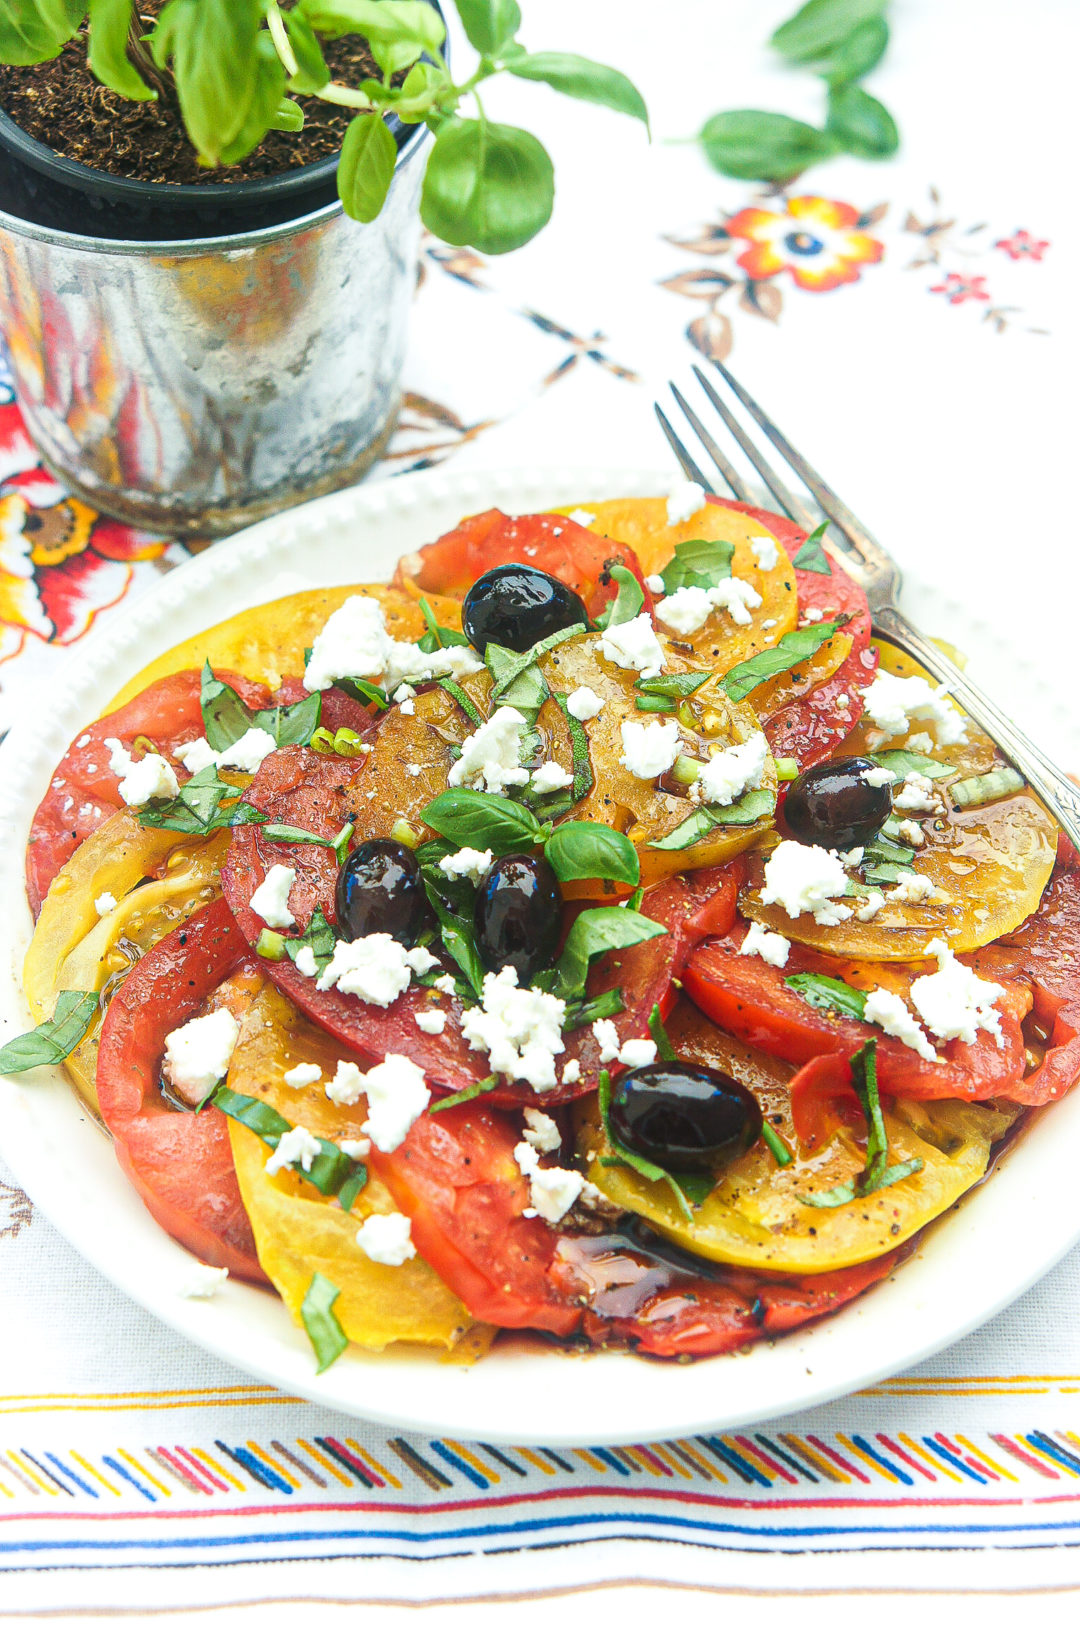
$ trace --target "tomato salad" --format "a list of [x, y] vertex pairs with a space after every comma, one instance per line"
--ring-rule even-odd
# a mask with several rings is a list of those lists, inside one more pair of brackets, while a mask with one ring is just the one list
[[782, 517], [685, 488], [671, 495], [512, 518], [492, 509], [401, 560], [392, 584], [312, 590], [236, 616], [156, 660], [70, 746], [34, 819], [27, 857], [27, 889], [37, 922], [24, 979], [36, 1028], [0, 1052], [8, 1072], [58, 1060], [112, 1135], [121, 1166], [158, 1222], [213, 1270], [273, 1287], [310, 1335], [320, 1371], [351, 1342], [375, 1350], [404, 1341], [479, 1356], [505, 1328], [665, 1358], [723, 1354], [832, 1312], [896, 1268], [922, 1230], [979, 1181], [1027, 1111], [1062, 1096], [1080, 1072], [1080, 864], [1046, 812], [986, 735], [906, 657], [873, 641], [865, 597], [822, 546]]

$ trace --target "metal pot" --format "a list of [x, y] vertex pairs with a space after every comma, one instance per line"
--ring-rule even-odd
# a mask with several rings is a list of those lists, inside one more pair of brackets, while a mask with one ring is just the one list
[[[280, 223], [226, 235], [203, 236], [207, 222], [189, 223], [178, 239], [80, 235], [0, 209], [0, 322], [9, 346], [20, 410], [46, 465], [89, 506], [149, 530], [190, 537], [221, 535], [360, 478], [383, 451], [396, 417], [410, 303], [415, 285], [425, 127], [404, 131], [391, 193], [379, 218], [369, 226], [353, 222], [335, 201]], [[241, 200], [246, 186], [260, 182], [207, 189]]]

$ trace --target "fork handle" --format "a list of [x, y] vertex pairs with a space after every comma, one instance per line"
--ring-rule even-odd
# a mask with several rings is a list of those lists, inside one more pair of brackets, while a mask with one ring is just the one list
[[1064, 830], [1074, 846], [1080, 849], [1080, 791], [1043, 752], [1026, 740], [1013, 723], [982, 690], [972, 683], [963, 672], [943, 651], [916, 628], [896, 608], [884, 607], [874, 615], [874, 630], [917, 660], [940, 682], [944, 683], [963, 708], [995, 741]]

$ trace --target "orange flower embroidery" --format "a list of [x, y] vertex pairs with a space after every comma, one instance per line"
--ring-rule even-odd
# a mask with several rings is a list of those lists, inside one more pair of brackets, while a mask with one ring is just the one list
[[827, 291], [859, 279], [861, 266], [881, 261], [884, 244], [857, 228], [860, 216], [848, 203], [811, 196], [789, 198], [784, 214], [757, 208], [745, 208], [728, 220], [725, 227], [731, 238], [740, 238], [752, 245], [737, 257], [737, 264], [754, 280], [766, 280], [789, 270], [796, 285], [809, 291]]

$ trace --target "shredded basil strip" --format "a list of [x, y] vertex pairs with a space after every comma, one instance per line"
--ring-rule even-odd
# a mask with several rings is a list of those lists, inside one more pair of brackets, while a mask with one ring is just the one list
[[863, 1021], [867, 994], [851, 987], [839, 979], [820, 974], [808, 972], [795, 974], [784, 979], [785, 986], [791, 989], [813, 1008], [836, 1011], [844, 1015]]
[[418, 642], [418, 647], [425, 653], [433, 653], [440, 649], [455, 646], [469, 646], [469, 639], [462, 632], [440, 626], [437, 622], [433, 609], [425, 597], [420, 597], [419, 606], [428, 629]]
[[436, 680], [438, 686], [442, 688], [457, 704], [475, 728], [479, 728], [484, 723], [485, 718], [465, 691], [457, 682], [447, 677], [443, 677]]
[[599, 1019], [610, 1018], [622, 1013], [625, 1008], [625, 1000], [621, 989], [613, 988], [591, 1000], [572, 1002], [567, 1005], [566, 1015], [562, 1025], [564, 1032], [576, 1031]]
[[491, 709], [502, 702], [503, 693], [518, 676], [536, 663], [540, 656], [550, 651], [569, 638], [583, 634], [587, 629], [583, 623], [578, 622], [558, 630], [520, 654], [509, 653], [513, 658], [506, 663], [499, 678], [495, 681], [491, 694]]
[[438, 1100], [430, 1106], [429, 1111], [433, 1115], [472, 1100], [495, 1089], [499, 1080], [494, 1073], [483, 1079], [475, 1081], [461, 1090]]
[[472, 916], [457, 912], [432, 878], [430, 871], [425, 871], [423, 877], [427, 897], [439, 923], [441, 940], [447, 952], [460, 968], [473, 991], [479, 998], [482, 994], [486, 969], [476, 948]]
[[664, 1061], [673, 1062], [678, 1060], [677, 1054], [668, 1036], [658, 1003], [654, 1003], [648, 1019], [648, 1026], [649, 1032], [657, 1047], [658, 1056]]
[[347, 1348], [348, 1341], [333, 1308], [341, 1290], [323, 1274], [315, 1272], [301, 1306], [301, 1318], [316, 1357], [318, 1375], [327, 1370]]
[[326, 919], [321, 907], [317, 907], [313, 913], [305, 930], [299, 937], [284, 939], [285, 952], [295, 962], [300, 949], [306, 946], [311, 948], [319, 971], [323, 970], [333, 955], [337, 939], [335, 932]]
[[748, 792], [728, 807], [707, 806], [699, 807], [662, 839], [648, 844], [651, 849], [669, 851], [683, 850], [703, 839], [717, 826], [747, 826], [772, 815], [776, 806], [776, 794], [770, 790], [761, 789]]
[[822, 540], [826, 534], [828, 522], [826, 521], [817, 527], [806, 539], [792, 560], [795, 568], [817, 574], [832, 576], [832, 568], [822, 545]]
[[706, 589], [717, 586], [721, 581], [730, 578], [734, 547], [733, 542], [721, 540], [693, 539], [676, 544], [672, 558], [661, 573], [666, 595], [670, 595], [681, 587], [694, 586]]
[[385, 689], [366, 680], [340, 677], [335, 679], [332, 686], [364, 705], [374, 704], [379, 711], [389, 709], [390, 699]]
[[677, 700], [683, 700], [689, 697], [708, 681], [714, 674], [710, 671], [690, 671], [683, 673], [656, 676], [651, 678], [639, 678], [635, 684], [635, 688], [642, 696], [654, 696]]
[[316, 691], [290, 706], [265, 708], [252, 713], [234, 689], [215, 676], [208, 659], [201, 672], [200, 703], [207, 742], [214, 751], [224, 751], [252, 728], [264, 730], [272, 736], [277, 747], [308, 744], [321, 719], [321, 694]]
[[263, 824], [268, 816], [240, 799], [242, 792], [230, 783], [221, 780], [214, 765], [210, 765], [190, 778], [181, 788], [176, 798], [166, 802], [145, 805], [137, 810], [138, 821], [142, 827], [169, 829], [184, 833], [208, 834], [220, 829], [246, 824]]
[[767, 1120], [763, 1120], [761, 1138], [772, 1155], [779, 1167], [785, 1167], [793, 1161], [794, 1156]]
[[331, 849], [335, 847], [335, 838], [325, 838], [303, 829], [285, 824], [265, 823], [261, 832], [266, 839], [285, 844], [308, 845], [320, 846]]
[[[327, 1196], [337, 1196], [346, 1211], [367, 1182], [366, 1166], [347, 1155], [334, 1143], [317, 1136], [321, 1149], [313, 1160], [310, 1170], [305, 1170], [300, 1164], [290, 1165], [299, 1176]], [[247, 1127], [272, 1149], [276, 1149], [281, 1139], [293, 1126], [266, 1101], [231, 1090], [227, 1085], [220, 1084], [211, 1092], [210, 1101], [228, 1116]]]
[[559, 959], [552, 969], [538, 974], [535, 982], [569, 1003], [583, 997], [591, 959], [610, 950], [626, 948], [666, 933], [666, 928], [641, 914], [618, 907], [596, 907], [582, 912], [572, 924]]
[[903, 780], [909, 772], [918, 772], [931, 780], [945, 777], [956, 772], [955, 766], [949, 763], [943, 763], [931, 757], [905, 749], [900, 748], [872, 753], [871, 760], [877, 765], [888, 769], [895, 774], [898, 781]]
[[581, 721], [568, 712], [567, 695], [557, 694], [554, 698], [562, 711], [568, 727], [572, 750], [574, 781], [571, 792], [575, 804], [591, 792], [595, 783], [591, 762], [588, 735]]
[[789, 670], [808, 659], [829, 640], [844, 622], [839, 619], [811, 624], [783, 635], [775, 646], [761, 651], [744, 662], [738, 664], [721, 678], [721, 685], [732, 700], [741, 701], [767, 679]]
[[484, 657], [494, 685], [498, 686], [505, 675], [510, 674], [506, 687], [500, 690], [499, 705], [512, 706], [520, 712], [530, 724], [534, 724], [545, 701], [549, 698], [550, 690], [546, 680], [537, 665], [531, 663], [523, 670], [512, 671], [519, 659], [517, 653], [495, 643], [488, 643]]
[[949, 794], [955, 807], [962, 809], [977, 808], [1017, 793], [1024, 788], [1025, 780], [1017, 771], [1009, 766], [1001, 765], [984, 774], [967, 777], [958, 781], [949, 787]]
[[799, 1202], [817, 1208], [835, 1208], [860, 1199], [922, 1170], [923, 1160], [918, 1158], [887, 1168], [888, 1144], [876, 1079], [876, 1039], [869, 1039], [850, 1059], [851, 1080], [868, 1126], [865, 1167], [850, 1180], [823, 1193], [800, 1196]]
[[14, 1074], [42, 1065], [59, 1063], [69, 1055], [86, 1035], [100, 1007], [100, 995], [94, 991], [64, 990], [58, 994], [53, 1016], [30, 1031], [11, 1040], [0, 1049], [0, 1072]]
[[612, 564], [606, 572], [617, 585], [616, 597], [608, 603], [596, 619], [596, 627], [601, 630], [635, 619], [644, 606], [644, 594], [640, 583], [630, 570], [620, 564]]
[[[612, 1089], [610, 1075], [607, 1069], [601, 1069], [599, 1074], [598, 1103], [602, 1124], [607, 1141], [615, 1155], [611, 1158], [602, 1158], [601, 1162], [606, 1165], [626, 1166], [652, 1183], [662, 1181], [668, 1184], [686, 1220], [692, 1224], [693, 1214], [680, 1181], [674, 1175], [628, 1149], [619, 1141], [612, 1128], [610, 1120], [610, 1110]], [[710, 1181], [709, 1190], [715, 1182]]]
[[915, 849], [902, 843], [895, 842], [882, 832], [865, 846], [863, 858], [864, 862], [909, 866], [914, 863]]

